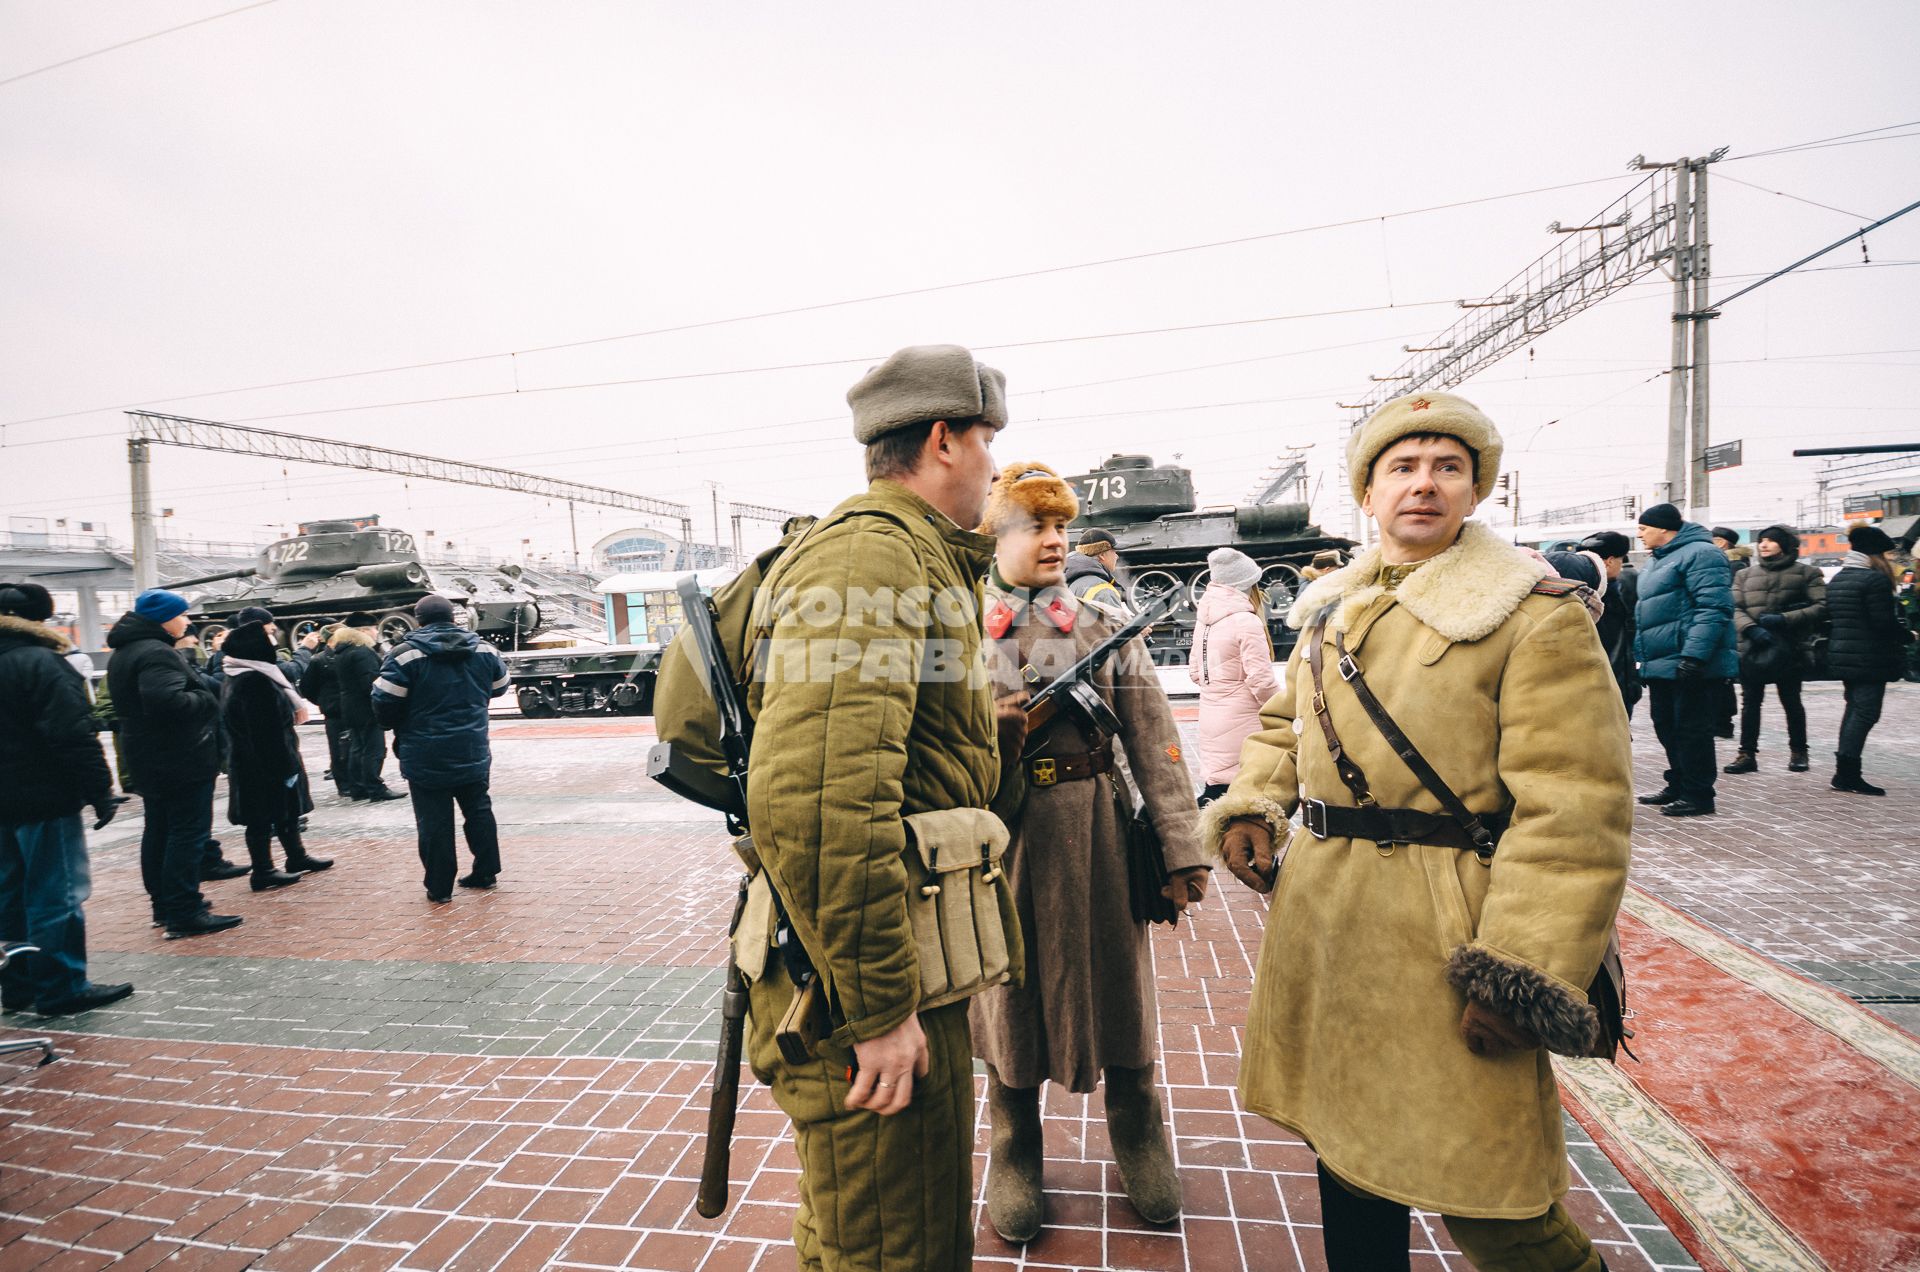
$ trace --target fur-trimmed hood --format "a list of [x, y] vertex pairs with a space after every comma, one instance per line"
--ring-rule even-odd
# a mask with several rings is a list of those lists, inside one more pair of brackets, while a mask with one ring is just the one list
[[[1455, 543], [1401, 582], [1396, 591], [1398, 603], [1419, 621], [1455, 644], [1480, 640], [1499, 628], [1550, 570], [1505, 541], [1482, 522], [1467, 521]], [[1381, 549], [1377, 544], [1358, 555], [1350, 564], [1314, 580], [1303, 592], [1287, 616], [1289, 627], [1304, 628], [1325, 608], [1338, 605], [1329, 620], [1332, 630], [1347, 631], [1350, 621], [1382, 593], [1376, 579], [1381, 563]]]
[[358, 628], [342, 626], [336, 629], [328, 641], [328, 646], [336, 650], [348, 646], [372, 647], [377, 643], [372, 629]]
[[43, 623], [34, 622], [15, 615], [0, 615], [0, 638], [11, 637], [44, 646], [63, 656], [73, 650], [73, 645], [65, 636]]

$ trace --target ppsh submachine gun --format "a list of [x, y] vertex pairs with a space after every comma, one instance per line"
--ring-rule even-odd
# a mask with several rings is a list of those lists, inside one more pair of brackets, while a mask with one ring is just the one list
[[[1109, 738], [1120, 733], [1121, 724], [1110, 706], [1092, 685], [1093, 678], [1114, 654], [1168, 616], [1179, 603], [1179, 595], [1169, 594], [1156, 599], [1117, 631], [1090, 650], [1063, 673], [1035, 692], [1026, 704], [1027, 738], [1022, 758], [1033, 758], [1039, 749], [1040, 738], [1048, 725], [1061, 718], [1073, 719], [1089, 736]], [[1028, 666], [1021, 674], [1038, 678]]]
[[[735, 1122], [748, 990], [735, 956], [733, 938], [747, 908], [750, 885], [763, 868], [754, 849], [748, 820], [747, 785], [753, 721], [740, 697], [740, 687], [719, 632], [717, 610], [690, 574], [676, 584], [691, 642], [685, 654], [693, 659], [716, 709], [720, 770], [700, 762], [667, 741], [652, 746], [647, 760], [647, 775], [677, 795], [723, 814], [736, 852], [749, 870], [740, 880], [728, 931], [728, 958], [721, 1006], [720, 1035], [696, 1208], [701, 1216], [714, 1219], [726, 1209], [732, 1132]], [[780, 1025], [775, 1039], [789, 1062], [804, 1063], [829, 1031], [825, 995], [816, 971], [801, 945], [775, 891], [772, 895], [775, 917], [775, 945], [796, 990], [792, 1006]]]

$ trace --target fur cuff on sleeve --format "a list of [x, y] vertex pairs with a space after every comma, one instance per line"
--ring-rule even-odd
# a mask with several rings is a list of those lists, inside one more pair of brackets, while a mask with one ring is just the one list
[[1540, 1038], [1548, 1051], [1572, 1057], [1588, 1054], [1599, 1027], [1598, 1014], [1585, 997], [1569, 992], [1566, 987], [1532, 966], [1502, 956], [1483, 946], [1462, 945], [1454, 950], [1447, 967], [1448, 982], [1464, 994]]
[[1201, 840], [1206, 855], [1216, 859], [1221, 857], [1221, 844], [1226, 826], [1230, 821], [1240, 818], [1256, 817], [1265, 821], [1271, 831], [1277, 849], [1284, 849], [1291, 833], [1288, 812], [1279, 802], [1262, 796], [1236, 796], [1230, 792], [1204, 809], [1200, 828]]

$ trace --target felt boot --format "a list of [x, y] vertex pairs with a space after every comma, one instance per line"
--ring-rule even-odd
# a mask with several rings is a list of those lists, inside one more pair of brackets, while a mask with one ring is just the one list
[[1136, 1212], [1149, 1223], [1167, 1224], [1179, 1217], [1182, 1203], [1181, 1187], [1170, 1150], [1153, 1065], [1143, 1069], [1112, 1067], [1104, 1069], [1104, 1095], [1109, 1136], [1125, 1191]]
[[1003, 1085], [994, 1069], [988, 1065], [988, 1106], [991, 1135], [986, 1190], [989, 1221], [1002, 1238], [1013, 1244], [1024, 1244], [1038, 1235], [1044, 1219], [1044, 1197], [1042, 1187], [1043, 1146], [1039, 1102], [1040, 1088], [1013, 1088]]

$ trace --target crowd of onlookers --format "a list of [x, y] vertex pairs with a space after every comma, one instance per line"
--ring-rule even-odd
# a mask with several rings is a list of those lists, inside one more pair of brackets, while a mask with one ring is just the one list
[[[68, 660], [72, 645], [51, 626], [52, 598], [37, 584], [0, 584], [0, 939], [39, 947], [0, 973], [5, 1009], [60, 1015], [115, 1001], [133, 987], [87, 980], [83, 904], [92, 890], [82, 816], [105, 828], [123, 802], [97, 734], [111, 732], [119, 789], [142, 799], [141, 876], [155, 923], [171, 940], [224, 931], [244, 918], [214, 911], [202, 885], [247, 876], [254, 891], [281, 889], [334, 864], [308, 850], [304, 834], [315, 802], [294, 729], [324, 716], [330, 779], [342, 800], [384, 801], [403, 797], [383, 780], [389, 730], [409, 789], [428, 900], [445, 903], [455, 887], [492, 888], [501, 866], [489, 788], [488, 700], [505, 693], [510, 679], [496, 652], [458, 622], [447, 599], [430, 594], [415, 606], [415, 626], [389, 647], [373, 616], [359, 612], [284, 647], [272, 612], [251, 606], [202, 648], [180, 594], [150, 589], [110, 629], [108, 671], [96, 687]], [[1882, 710], [1887, 682], [1902, 678], [1913, 633], [1911, 580], [1896, 582], [1892, 540], [1876, 526], [1855, 527], [1847, 556], [1831, 579], [1800, 559], [1800, 539], [1786, 526], [1767, 527], [1745, 546], [1733, 530], [1688, 523], [1671, 503], [1643, 512], [1638, 533], [1648, 558], [1634, 570], [1628, 536], [1609, 530], [1542, 556], [1553, 573], [1582, 585], [1628, 714], [1645, 695], [1667, 765], [1662, 788], [1640, 798], [1671, 818], [1714, 813], [1717, 776], [1759, 772], [1761, 723], [1770, 689], [1786, 718], [1788, 772], [1812, 767], [1801, 686], [1810, 677], [1841, 679], [1846, 697], [1830, 785], [1841, 792], [1884, 795], [1862, 775], [1866, 741]], [[1210, 558], [1210, 585], [1200, 601], [1189, 669], [1201, 692], [1202, 803], [1223, 791], [1275, 685], [1259, 564], [1226, 547]], [[1096, 529], [1083, 537], [1070, 578], [1075, 591], [1114, 586], [1120, 564], [1110, 535]], [[226, 820], [241, 831], [248, 862], [229, 862], [214, 834], [217, 779], [226, 775]], [[460, 810], [474, 867], [457, 879], [454, 809]], [[1736, 735], [1738, 752], [1719, 769], [1714, 742]], [[1338, 553], [1315, 559], [1314, 575], [1340, 567]]]
[[[383, 801], [404, 797], [382, 778], [389, 730], [413, 806], [427, 895], [435, 903], [450, 901], [456, 872], [452, 808], [461, 807], [475, 868], [457, 881], [464, 888], [491, 889], [500, 870], [498, 837], [489, 799], [488, 701], [505, 692], [509, 679], [498, 654], [460, 623], [448, 599], [430, 594], [414, 606], [413, 623], [390, 648], [381, 644], [377, 618], [364, 612], [308, 633], [288, 649], [270, 610], [249, 606], [202, 647], [183, 596], [160, 588], [142, 592], [109, 631], [107, 675], [95, 685], [70, 661], [71, 643], [51, 626], [53, 600], [43, 587], [0, 583], [0, 942], [25, 956], [8, 959], [0, 978], [5, 1010], [64, 1015], [111, 1003], [133, 992], [130, 984], [97, 984], [88, 979], [83, 905], [92, 890], [82, 814], [91, 810], [95, 831], [107, 826], [130, 794], [141, 799], [140, 873], [154, 922], [171, 939], [203, 936], [239, 926], [243, 916], [216, 912], [202, 885], [245, 876], [255, 892], [282, 889], [335, 864], [307, 849], [305, 834], [315, 803], [295, 727], [324, 715], [330, 767], [324, 772], [343, 800]], [[226, 820], [243, 834], [248, 863], [230, 863], [214, 835], [216, 787], [226, 777]], [[111, 733], [119, 790], [101, 744], [102, 733]]]
[[[1830, 581], [1816, 566], [1800, 561], [1800, 538], [1787, 526], [1767, 527], [1747, 546], [1733, 529], [1688, 523], [1673, 504], [1658, 504], [1641, 514], [1638, 534], [1647, 556], [1637, 570], [1630, 564], [1633, 545], [1626, 534], [1607, 530], [1538, 555], [1553, 574], [1586, 586], [1588, 606], [1629, 716], [1644, 696], [1668, 762], [1662, 787], [1639, 800], [1672, 818], [1714, 814], [1717, 775], [1759, 772], [1761, 724], [1769, 689], [1779, 701], [1787, 724], [1787, 771], [1806, 772], [1813, 764], [1800, 690], [1808, 678], [1840, 679], [1846, 707], [1834, 749], [1833, 789], [1857, 794], [1884, 795], [1862, 773], [1866, 741], [1881, 713], [1887, 684], [1905, 675], [1916, 607], [1911, 575], [1899, 580], [1890, 556], [1897, 544], [1878, 526], [1854, 527], [1848, 552]], [[1200, 600], [1188, 671], [1200, 689], [1203, 804], [1223, 793], [1237, 771], [1241, 743], [1259, 728], [1259, 711], [1275, 691], [1261, 567], [1235, 549], [1221, 548], [1209, 558], [1209, 585]], [[1738, 716], [1738, 752], [1730, 763], [1718, 768], [1715, 738], [1733, 738]]]

